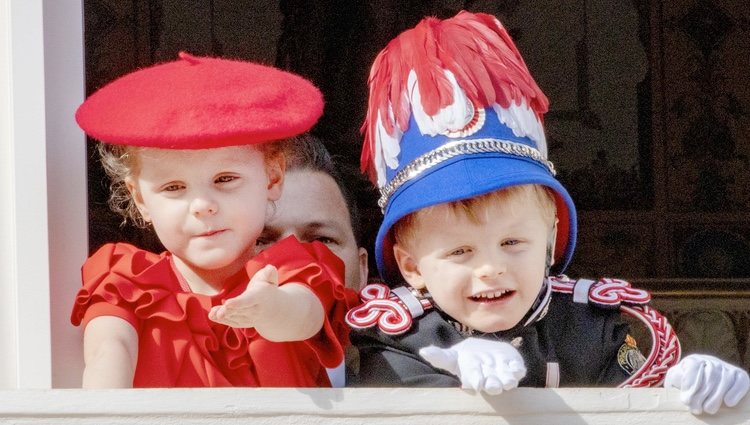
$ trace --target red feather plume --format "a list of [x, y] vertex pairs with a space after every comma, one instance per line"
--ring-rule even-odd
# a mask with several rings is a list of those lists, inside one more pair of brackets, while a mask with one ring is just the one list
[[433, 116], [454, 101], [453, 87], [445, 74], [445, 69], [453, 73], [459, 86], [476, 106], [487, 107], [496, 103], [505, 108], [514, 103], [518, 105], [524, 99], [540, 121], [548, 108], [548, 100], [532, 78], [524, 61], [508, 33], [499, 21], [492, 15], [461, 11], [454, 18], [442, 20], [430, 17], [424, 19], [413, 28], [402, 33], [389, 43], [377, 56], [371, 69], [368, 83], [370, 89], [367, 114], [361, 130], [365, 136], [361, 158], [361, 170], [367, 172], [371, 180], [376, 181], [375, 149], [382, 149], [375, 135], [379, 116], [386, 133], [393, 136], [397, 127], [402, 132], [407, 130], [412, 106], [409, 99], [408, 75], [413, 70], [417, 78], [422, 107], [428, 115]]

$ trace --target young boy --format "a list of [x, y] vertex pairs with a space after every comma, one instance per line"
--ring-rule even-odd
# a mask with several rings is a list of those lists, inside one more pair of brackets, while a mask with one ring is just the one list
[[[462, 12], [448, 20], [428, 18], [396, 38], [377, 56], [370, 75], [370, 94], [362, 162], [378, 180], [384, 217], [374, 251], [381, 276], [392, 286], [367, 286], [362, 292], [363, 305], [348, 312], [347, 322], [359, 332], [352, 337], [361, 354], [360, 386], [461, 386], [494, 394], [520, 386], [654, 386], [665, 382], [682, 390], [681, 399], [696, 413], [717, 411], [723, 402], [732, 407], [747, 393], [750, 381], [746, 372], [711, 356], [689, 356], [679, 363], [680, 349], [675, 333], [663, 317], [646, 305], [651, 296], [617, 279], [571, 280], [561, 275], [572, 256], [576, 235], [576, 213], [571, 197], [555, 177], [554, 165], [548, 161], [542, 118], [549, 105], [503, 26], [493, 16]], [[649, 357], [643, 357], [621, 316], [621, 311], [636, 317], [651, 328], [654, 339]], [[405, 279], [408, 287], [392, 285]]]

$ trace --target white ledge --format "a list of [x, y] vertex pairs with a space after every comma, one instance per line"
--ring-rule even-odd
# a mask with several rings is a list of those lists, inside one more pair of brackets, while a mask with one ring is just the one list
[[496, 396], [488, 396], [455, 389], [409, 389], [403, 388], [381, 389], [292, 389], [219, 388], [207, 389], [82, 390], [78, 389], [34, 390], [0, 390], [0, 423], [101, 424], [140, 424], [147, 423], [188, 424], [248, 424], [367, 424], [406, 423], [410, 425], [469, 424], [605, 424], [609, 425], [657, 424], [662, 425], [711, 424], [750, 424], [750, 397], [746, 398], [735, 408], [723, 407], [717, 415], [694, 416], [680, 403], [678, 391], [659, 388], [635, 389], [518, 389]]

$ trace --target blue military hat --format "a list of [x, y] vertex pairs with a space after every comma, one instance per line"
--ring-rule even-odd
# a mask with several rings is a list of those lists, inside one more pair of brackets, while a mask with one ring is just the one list
[[362, 167], [379, 186], [384, 217], [376, 239], [375, 256], [380, 275], [389, 281], [399, 276], [392, 250], [392, 226], [403, 217], [422, 208], [478, 196], [515, 185], [536, 184], [548, 187], [555, 194], [558, 220], [553, 274], [562, 272], [570, 262], [575, 244], [577, 227], [575, 206], [569, 194], [556, 178], [553, 164], [547, 158], [547, 147], [543, 125], [543, 114], [548, 110], [548, 101], [531, 76], [519, 52], [502, 24], [492, 15], [461, 12], [451, 19], [427, 18], [395, 38], [377, 56], [370, 73], [368, 111], [362, 130], [365, 138], [362, 154]]

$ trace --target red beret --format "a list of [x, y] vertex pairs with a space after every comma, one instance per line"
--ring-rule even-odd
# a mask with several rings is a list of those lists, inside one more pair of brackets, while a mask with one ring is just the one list
[[105, 143], [173, 149], [197, 149], [260, 143], [282, 139], [306, 132], [317, 122], [323, 111], [323, 96], [312, 83], [299, 76], [271, 67], [243, 61], [191, 56], [180, 52], [180, 59], [135, 71], [111, 82], [87, 98], [76, 112], [76, 121], [88, 135]]

